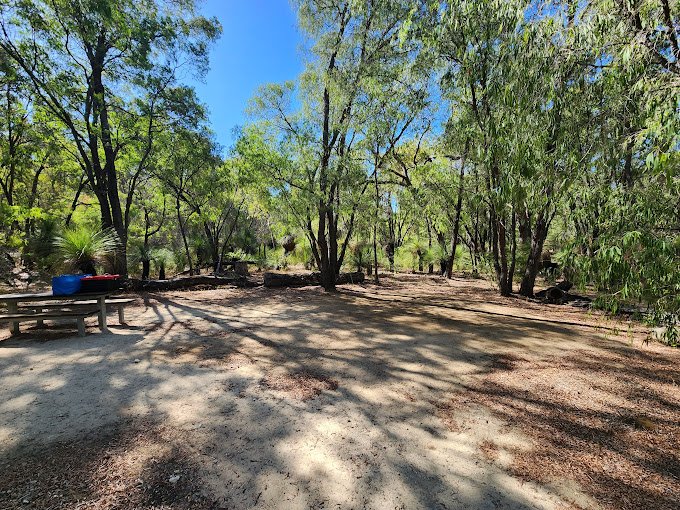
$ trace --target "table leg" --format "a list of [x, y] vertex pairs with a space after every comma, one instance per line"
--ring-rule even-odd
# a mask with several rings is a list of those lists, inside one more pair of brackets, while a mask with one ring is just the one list
[[124, 311], [124, 305], [120, 304], [119, 306], [118, 304], [118, 310], [119, 324], [125, 324]]
[[[16, 314], [18, 311], [17, 301], [7, 301], [8, 314]], [[10, 330], [13, 335], [19, 334], [19, 322], [10, 322]]]
[[77, 321], [78, 335], [83, 338], [86, 334], [85, 326], [84, 322], [84, 318], [78, 316]]
[[[38, 319], [37, 322], [37, 327], [41, 327], [40, 328], [44, 327], [44, 322], [42, 319]], [[37, 312], [35, 313], [40, 313], [42, 312], [42, 308], [40, 308], [36, 307], [35, 311]]]
[[99, 306], [99, 327], [102, 332], [108, 332], [107, 324], [106, 307], [106, 296], [101, 296], [103, 297], [98, 298]]

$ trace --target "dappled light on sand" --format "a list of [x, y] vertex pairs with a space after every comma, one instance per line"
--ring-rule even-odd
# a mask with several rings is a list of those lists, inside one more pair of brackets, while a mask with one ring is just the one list
[[388, 278], [381, 287], [369, 285], [346, 287], [333, 296], [314, 288], [280, 290], [230, 289], [143, 295], [130, 310], [128, 326], [111, 326], [111, 332], [79, 338], [53, 330], [28, 330], [17, 338], [1, 337], [0, 440], [2, 451], [0, 498], [2, 508], [74, 508], [149, 508], [163, 505], [183, 509], [247, 507], [488, 508], [638, 508], [646, 500], [654, 508], [672, 508], [678, 497], [678, 387], [678, 352], [656, 344], [642, 345], [644, 335], [596, 314], [496, 296], [484, 282], [405, 276]]

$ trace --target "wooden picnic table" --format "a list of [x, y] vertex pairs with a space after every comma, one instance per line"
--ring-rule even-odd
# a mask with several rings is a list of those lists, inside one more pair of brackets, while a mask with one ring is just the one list
[[[6, 321], [10, 323], [12, 334], [19, 334], [19, 322], [33, 318], [37, 321], [38, 325], [42, 325], [42, 318], [55, 319], [80, 316], [77, 312], [71, 314], [65, 313], [60, 314], [58, 306], [52, 317], [39, 314], [27, 314], [18, 319], [20, 303], [31, 303], [36, 305], [30, 308], [40, 309], [40, 304], [44, 303], [46, 307], [54, 309], [56, 303], [63, 304], [63, 309], [67, 310], [70, 304], [82, 305], [89, 301], [92, 305], [91, 312], [98, 315], [99, 328], [103, 332], [108, 332], [106, 316], [106, 299], [113, 293], [110, 291], [98, 293], [81, 293], [70, 295], [55, 295], [51, 292], [6, 294], [0, 295], [0, 304], [4, 303], [7, 307], [8, 315], [17, 316], [18, 320], [12, 322], [11, 318]], [[81, 318], [79, 324], [79, 333], [81, 330]]]

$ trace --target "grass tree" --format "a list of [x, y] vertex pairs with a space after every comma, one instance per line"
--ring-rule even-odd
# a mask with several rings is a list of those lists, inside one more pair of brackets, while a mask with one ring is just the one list
[[68, 270], [74, 270], [93, 275], [97, 274], [97, 267], [111, 262], [111, 257], [115, 257], [119, 244], [119, 240], [114, 230], [96, 230], [82, 226], [66, 230], [54, 240], [54, 244], [58, 251], [63, 263]]

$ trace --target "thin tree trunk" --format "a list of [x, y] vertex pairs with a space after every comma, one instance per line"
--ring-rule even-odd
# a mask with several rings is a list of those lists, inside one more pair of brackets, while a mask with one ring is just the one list
[[[432, 229], [429, 217], [426, 216], [425, 221], [426, 219], [426, 223], [428, 238], [428, 248], [431, 255], [432, 247]], [[434, 273], [434, 265], [432, 260], [431, 259], [428, 265], [428, 274], [431, 274], [430, 275]]]
[[531, 245], [528, 256], [523, 277], [520, 286], [520, 295], [527, 297], [532, 297], [536, 279], [539, 270], [542, 262], [541, 257], [544, 245], [549, 229], [550, 223], [543, 213], [537, 219], [536, 224], [533, 229], [531, 241]]
[[507, 285], [511, 293], [512, 291], [515, 271], [516, 263], [517, 241], [517, 237], [516, 233], [517, 229], [517, 216], [514, 208], [513, 208], [511, 224], [511, 258], [510, 267], [508, 273], [508, 281]]
[[176, 196], [176, 210], [178, 221], [187, 259], [189, 266], [189, 274], [190, 276], [194, 274], [193, 266], [189, 247], [185, 231], [185, 225], [182, 220], [182, 216], [181, 214], [179, 196]]
[[461, 213], [462, 207], [464, 174], [466, 161], [469, 148], [469, 139], [466, 139], [465, 146], [460, 167], [458, 193], [456, 205], [456, 209], [451, 246], [451, 252], [449, 255], [447, 266], [447, 278], [451, 279], [452, 277], [453, 266], [458, 243]]
[[374, 173], [375, 195], [376, 216], [373, 225], [373, 244], [374, 266], [374, 282], [377, 286], [379, 283], [378, 259], [377, 246], [377, 236], [379, 212], [380, 207], [379, 198], [379, 189], [377, 171], [377, 167]]

